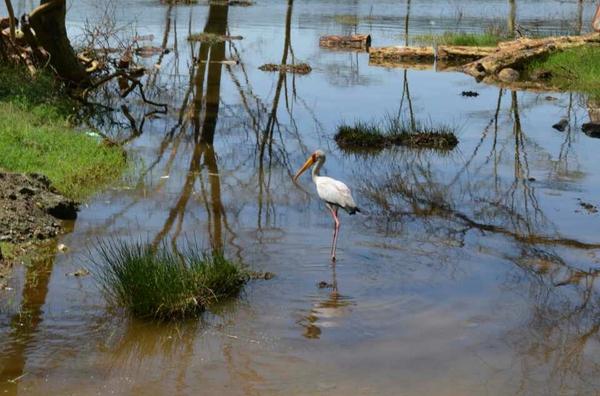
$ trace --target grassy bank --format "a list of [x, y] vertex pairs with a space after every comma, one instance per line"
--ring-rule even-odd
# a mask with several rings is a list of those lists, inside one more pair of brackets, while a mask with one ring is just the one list
[[170, 320], [192, 317], [202, 312], [210, 305], [238, 294], [250, 275], [237, 264], [228, 260], [220, 253], [206, 253], [193, 246], [176, 253], [170, 246], [162, 245], [155, 249], [150, 244], [114, 241], [100, 244], [96, 253], [98, 258], [93, 260], [98, 271], [93, 271], [110, 304], [128, 309], [134, 316], [147, 319]]
[[578, 91], [586, 93], [600, 99], [600, 46], [591, 46], [587, 45], [573, 48], [551, 54], [547, 58], [533, 61], [527, 66], [527, 72], [531, 75], [537, 72], [544, 71], [550, 73], [549, 82], [553, 85], [565, 90], [572, 91]]
[[357, 121], [354, 125], [343, 124], [338, 127], [338, 132], [334, 138], [341, 149], [352, 152], [375, 152], [389, 146], [404, 146], [412, 148], [420, 148], [444, 150], [451, 150], [459, 143], [451, 127], [444, 125], [433, 126], [417, 122], [412, 123], [402, 119], [389, 117], [382, 123]]
[[500, 34], [491, 32], [477, 33], [451, 32], [446, 32], [442, 34], [426, 34], [414, 36], [412, 40], [419, 44], [432, 45], [443, 45], [468, 46], [491, 47], [496, 46], [499, 42], [507, 40], [508, 38]]
[[42, 75], [33, 80], [21, 71], [0, 66], [0, 170], [14, 172], [32, 172], [47, 175], [61, 193], [76, 200], [84, 199], [119, 176], [127, 164], [121, 148], [107, 147], [97, 138], [76, 130], [70, 121], [77, 111], [77, 104], [68, 98], [60, 86], [50, 77]]

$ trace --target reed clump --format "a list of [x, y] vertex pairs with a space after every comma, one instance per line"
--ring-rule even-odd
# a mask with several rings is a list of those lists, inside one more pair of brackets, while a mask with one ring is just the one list
[[165, 321], [182, 319], [197, 316], [211, 305], [237, 295], [252, 275], [238, 264], [229, 260], [221, 252], [205, 252], [193, 244], [181, 251], [176, 251], [169, 245], [163, 244], [155, 247], [148, 243], [136, 242], [110, 241], [100, 243], [92, 257], [95, 268], [93, 272], [110, 305], [125, 308], [137, 318]]
[[343, 124], [338, 127], [338, 131], [334, 138], [339, 147], [344, 150], [354, 152], [360, 151], [365, 152], [376, 152], [390, 146], [404, 146], [412, 148], [422, 148], [442, 150], [451, 150], [459, 143], [452, 127], [445, 125], [429, 125], [415, 121], [411, 122], [400, 118], [388, 117], [384, 123], [358, 121], [352, 125]]

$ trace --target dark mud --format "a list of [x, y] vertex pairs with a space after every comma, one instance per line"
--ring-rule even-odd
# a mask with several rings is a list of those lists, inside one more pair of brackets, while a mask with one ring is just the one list
[[23, 243], [33, 241], [42, 241], [59, 235], [62, 229], [61, 220], [74, 220], [77, 215], [78, 207], [77, 203], [61, 195], [51, 184], [50, 180], [43, 175], [31, 174], [0, 173], [0, 242]]

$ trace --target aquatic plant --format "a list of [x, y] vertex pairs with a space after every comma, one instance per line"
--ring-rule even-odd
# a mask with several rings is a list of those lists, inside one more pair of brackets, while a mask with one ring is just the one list
[[446, 32], [442, 34], [426, 34], [414, 36], [413, 40], [418, 43], [425, 44], [431, 44], [465, 46], [478, 46], [482, 47], [489, 46], [496, 46], [500, 41], [507, 40], [507, 36], [499, 34], [495, 32], [474, 33], [456, 32]]
[[95, 266], [94, 275], [111, 305], [126, 308], [136, 317], [161, 320], [183, 319], [202, 313], [209, 305], [237, 295], [251, 275], [239, 265], [227, 259], [219, 252], [208, 253], [191, 244], [180, 252], [165, 244], [154, 247], [150, 243], [116, 241], [100, 242], [92, 259]]
[[360, 21], [359, 17], [357, 15], [345, 14], [339, 14], [333, 16], [333, 20], [337, 23], [343, 25], [352, 25], [350, 26], [358, 25]]
[[313, 70], [309, 65], [305, 63], [293, 64], [274, 64], [270, 63], [268, 64], [264, 64], [258, 68], [262, 71], [273, 72], [288, 73], [299, 74], [304, 75], [309, 73]]
[[429, 125], [415, 121], [409, 121], [399, 117], [387, 117], [383, 123], [359, 121], [352, 125], [343, 124], [338, 127], [338, 132], [334, 138], [341, 149], [349, 151], [378, 151], [388, 146], [396, 145], [417, 148], [427, 148], [445, 150], [450, 150], [458, 144], [458, 140], [450, 126], [444, 125]]
[[544, 73], [551, 84], [565, 90], [578, 91], [590, 94], [595, 98], [600, 98], [600, 46], [596, 45], [585, 45], [553, 53], [544, 58], [534, 60], [527, 65], [526, 71], [530, 76], [536, 74]]
[[240, 36], [234, 36], [224, 35], [213, 33], [201, 32], [203, 33], [196, 33], [188, 35], [188, 41], [199, 42], [206, 43], [210, 45], [213, 45], [233, 40], [240, 40], [243, 38]]

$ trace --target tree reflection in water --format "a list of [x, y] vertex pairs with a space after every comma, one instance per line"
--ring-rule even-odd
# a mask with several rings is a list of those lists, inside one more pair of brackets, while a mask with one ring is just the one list
[[[386, 176], [378, 178], [368, 172], [361, 176], [361, 191], [372, 204], [371, 212], [375, 217], [367, 226], [376, 228], [386, 235], [403, 234], [411, 222], [427, 230], [423, 234], [434, 253], [442, 246], [463, 246], [467, 243], [490, 247], [484, 240], [498, 236], [513, 242], [508, 251], [499, 246], [497, 254], [515, 265], [501, 287], [532, 301], [530, 318], [521, 326], [509, 331], [505, 340], [518, 351], [515, 363], [522, 366], [521, 393], [528, 394], [539, 375], [552, 379], [540, 386], [549, 391], [568, 391], [573, 383], [597, 384], [600, 363], [592, 352], [600, 344], [600, 297], [596, 280], [600, 274], [599, 260], [593, 260], [595, 250], [600, 248], [600, 241], [580, 240], [563, 234], [545, 212], [537, 194], [535, 180], [530, 176], [528, 154], [539, 149], [522, 128], [517, 92], [510, 92], [509, 120], [511, 128], [499, 128], [501, 105], [505, 93], [501, 88], [494, 116], [481, 135], [481, 139], [459, 169], [453, 175], [433, 165], [436, 153], [404, 150], [394, 151], [385, 162]], [[565, 171], [573, 159], [569, 154], [571, 138], [568, 131], [557, 160], [551, 162], [551, 169]], [[505, 167], [512, 163], [512, 177], [502, 176], [498, 169], [501, 164]], [[508, 136], [499, 136], [503, 131], [510, 131]], [[483, 147], [490, 147], [487, 154]]]

